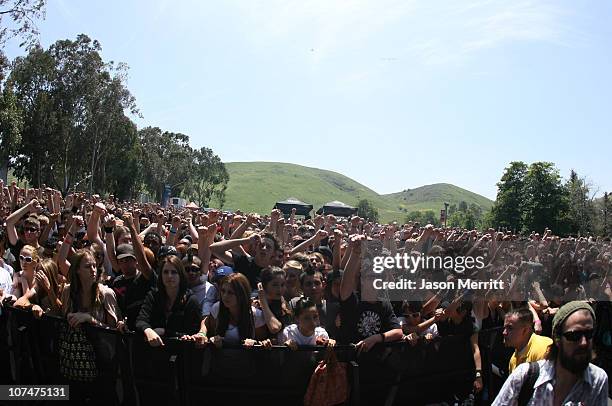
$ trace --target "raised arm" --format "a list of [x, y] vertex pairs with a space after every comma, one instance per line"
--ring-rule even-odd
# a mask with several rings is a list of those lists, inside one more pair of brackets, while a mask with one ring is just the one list
[[210, 249], [210, 245], [214, 244], [214, 239], [216, 230], [214, 226], [209, 227], [201, 226], [198, 229], [198, 256], [201, 261], [201, 270], [203, 274], [208, 274], [208, 268], [210, 260], [212, 254]]
[[257, 285], [259, 296], [259, 300], [265, 321], [269, 331], [272, 335], [276, 334], [281, 331], [283, 327], [281, 322], [276, 318], [269, 306], [266, 295], [261, 282], [260, 281]]
[[17, 222], [25, 215], [31, 213], [36, 212], [40, 209], [40, 205], [36, 199], [33, 199], [27, 204], [21, 208], [15, 211], [8, 216], [6, 220], [6, 225], [9, 241], [12, 245], [16, 245], [19, 239], [16, 227]]
[[340, 290], [340, 300], [344, 301], [348, 299], [356, 288], [357, 280], [360, 272], [361, 258], [361, 242], [364, 236], [360, 235], [355, 235], [350, 237], [350, 244], [352, 247], [351, 253], [349, 258], [341, 281]]
[[307, 250], [309, 246], [317, 244], [329, 234], [326, 231], [322, 230], [317, 230], [317, 232], [310, 238], [292, 249], [291, 254], [292, 255], [299, 252]]
[[254, 237], [259, 238], [259, 235], [254, 235], [249, 238], [242, 238], [231, 240], [226, 240], [211, 244], [210, 249], [213, 254], [227, 264], [233, 264], [232, 256], [230, 251], [239, 247], [243, 244], [248, 243], [250, 239]]
[[150, 279], [153, 272], [152, 266], [148, 262], [144, 250], [144, 245], [138, 234], [138, 232], [134, 223], [134, 219], [130, 213], [125, 213], [123, 217], [126, 225], [130, 231], [135, 254], [137, 261], [137, 265], [140, 272], [142, 272], [146, 279]]
[[60, 271], [67, 279], [70, 265], [68, 258], [72, 253], [72, 244], [74, 239], [74, 235], [77, 229], [81, 228], [83, 225], [83, 219], [79, 216], [73, 216], [71, 221], [67, 232], [63, 242], [60, 247], [57, 260], [57, 264]]
[[334, 232], [333, 254], [333, 258], [332, 262], [333, 270], [339, 270], [341, 265], [341, 248], [342, 244], [343, 234], [341, 230], [336, 229]]
[[92, 214], [89, 221], [87, 225], [87, 237], [89, 241], [97, 243], [103, 245], [99, 232], [100, 228], [100, 218], [106, 214], [106, 209], [103, 203], [95, 203]]
[[256, 222], [257, 218], [256, 214], [252, 213], [251, 213], [246, 216], [246, 221], [242, 222], [233, 232], [230, 237], [230, 239], [236, 239], [241, 238], [246, 230], [252, 225]]

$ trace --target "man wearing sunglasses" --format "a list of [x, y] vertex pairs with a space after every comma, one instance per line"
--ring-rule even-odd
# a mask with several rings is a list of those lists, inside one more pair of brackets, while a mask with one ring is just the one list
[[[39, 239], [41, 232], [41, 226], [36, 215], [42, 210], [40, 205], [35, 198], [27, 204], [12, 213], [6, 220], [6, 229], [9, 241], [9, 248], [16, 259], [24, 245], [30, 245], [36, 248], [41, 257], [44, 253], [44, 248], [39, 243]], [[18, 261], [14, 263], [16, 272], [20, 270], [19, 263]], [[18, 233], [17, 226], [18, 222], [22, 222], [21, 232]]]
[[566, 304], [559, 309], [553, 319], [553, 341], [545, 359], [534, 363], [525, 363], [517, 367], [504, 384], [493, 405], [514, 405], [518, 404], [541, 405], [608, 405], [608, 377], [604, 370], [590, 363], [592, 352], [592, 341], [595, 324], [595, 314], [588, 302], [574, 301]]

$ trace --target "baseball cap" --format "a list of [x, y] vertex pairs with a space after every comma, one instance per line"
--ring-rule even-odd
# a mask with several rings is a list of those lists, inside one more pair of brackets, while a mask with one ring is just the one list
[[130, 244], [120, 244], [116, 249], [116, 256], [117, 260], [120, 260], [124, 258], [131, 257], [135, 259], [136, 259], [134, 252], [133, 246]]
[[165, 246], [161, 247], [158, 253], [158, 258], [160, 259], [170, 255], [178, 255], [178, 253], [175, 247], [173, 246]]
[[212, 272], [211, 279], [210, 281], [213, 283], [217, 283], [223, 278], [234, 273], [234, 272], [232, 268], [228, 266], [221, 266]]

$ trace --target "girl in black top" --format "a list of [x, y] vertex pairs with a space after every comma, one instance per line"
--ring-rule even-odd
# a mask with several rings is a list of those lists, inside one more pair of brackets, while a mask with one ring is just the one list
[[172, 337], [195, 334], [198, 330], [201, 320], [201, 308], [196, 296], [188, 296], [188, 288], [187, 277], [182, 262], [177, 256], [172, 255], [167, 257], [163, 260], [161, 274], [157, 282], [157, 289], [149, 292], [145, 299], [136, 322], [136, 328], [145, 333], [145, 339], [152, 347], [163, 346], [162, 337]]

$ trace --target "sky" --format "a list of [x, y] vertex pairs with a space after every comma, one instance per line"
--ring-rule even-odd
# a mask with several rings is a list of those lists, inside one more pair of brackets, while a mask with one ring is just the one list
[[[481, 0], [396, 0], [204, 1], [197, 0], [117, 1], [48, 0], [46, 19], [38, 24], [44, 48], [61, 39], [74, 39], [82, 32], [101, 43], [103, 59], [126, 63], [130, 67], [127, 85], [134, 96], [143, 118], [132, 117], [139, 127], [152, 126], [189, 135], [193, 147], [209, 146], [224, 161], [280, 161], [337, 171], [381, 193], [390, 193], [433, 183], [448, 182], [494, 199], [497, 183], [510, 161], [553, 161], [565, 179], [572, 168], [592, 184], [594, 192], [612, 191], [612, 23], [612, 2], [573, 0], [503, 1]], [[10, 58], [26, 53], [13, 41], [5, 51]]]

